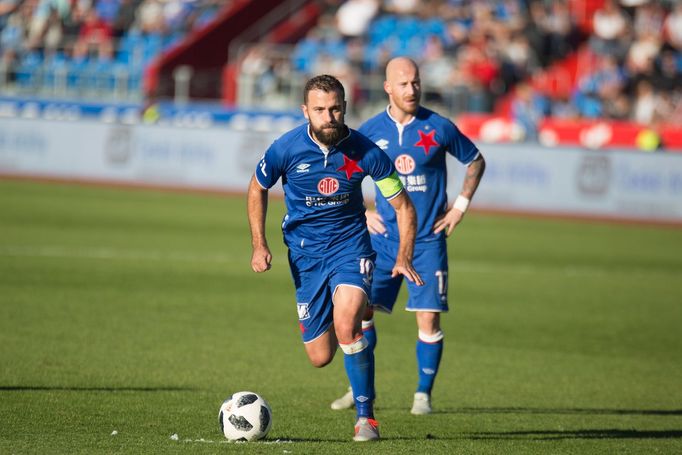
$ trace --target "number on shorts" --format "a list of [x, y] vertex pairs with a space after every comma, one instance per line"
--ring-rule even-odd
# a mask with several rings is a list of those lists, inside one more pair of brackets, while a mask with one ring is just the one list
[[438, 280], [438, 284], [439, 294], [444, 295], [447, 293], [448, 285], [448, 271], [439, 270], [435, 272], [435, 274]]
[[360, 261], [360, 273], [367, 276], [367, 277], [370, 281], [372, 278], [373, 271], [374, 267], [373, 261], [367, 258], [361, 258]]

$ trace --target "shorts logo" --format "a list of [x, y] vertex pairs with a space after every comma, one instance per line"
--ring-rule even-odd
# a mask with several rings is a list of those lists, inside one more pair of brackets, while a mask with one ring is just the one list
[[298, 303], [297, 306], [299, 320], [305, 320], [309, 318], [310, 318], [309, 310], [308, 307], [309, 303]]
[[339, 183], [337, 179], [330, 177], [326, 177], [319, 181], [317, 188], [320, 193], [326, 196], [332, 195], [338, 191], [339, 187]]
[[402, 174], [409, 174], [413, 172], [416, 165], [414, 159], [410, 156], [406, 154], [403, 154], [398, 156], [395, 160], [395, 165], [397, 170]]

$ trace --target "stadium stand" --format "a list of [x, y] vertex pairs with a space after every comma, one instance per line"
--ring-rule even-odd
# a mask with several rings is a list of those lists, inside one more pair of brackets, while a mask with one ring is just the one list
[[382, 67], [389, 58], [398, 54], [412, 56], [422, 66], [425, 103], [450, 114], [471, 136], [490, 141], [538, 140], [547, 145], [562, 143], [592, 147], [625, 146], [653, 149], [682, 149], [682, 4], [671, 0], [503, 0], [346, 0], [0, 0], [0, 86], [5, 94], [107, 99], [146, 102], [172, 98], [221, 100], [224, 105], [276, 110], [296, 102], [303, 81], [312, 74], [330, 71], [347, 85], [353, 115], [360, 118], [384, 104]]

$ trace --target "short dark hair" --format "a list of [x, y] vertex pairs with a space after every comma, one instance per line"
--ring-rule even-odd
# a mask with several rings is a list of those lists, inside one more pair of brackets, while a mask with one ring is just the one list
[[333, 76], [324, 74], [316, 76], [308, 80], [304, 89], [304, 104], [307, 104], [308, 99], [308, 95], [311, 90], [320, 90], [327, 93], [336, 92], [340, 94], [342, 100], [345, 100], [345, 91], [343, 86], [339, 80]]

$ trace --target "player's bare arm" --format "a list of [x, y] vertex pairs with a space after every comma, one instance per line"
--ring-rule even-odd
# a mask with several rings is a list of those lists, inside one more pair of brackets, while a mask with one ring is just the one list
[[268, 190], [261, 187], [255, 176], [253, 176], [248, 189], [247, 198], [247, 209], [253, 248], [251, 263], [252, 269], [256, 272], [264, 272], [270, 269], [271, 266], [272, 256], [267, 243], [265, 232], [265, 224], [268, 200]]
[[386, 230], [383, 219], [376, 210], [367, 210], [365, 214], [367, 219], [367, 223], [368, 231], [372, 234], [385, 234]]
[[412, 265], [412, 261], [417, 228], [416, 212], [412, 203], [406, 191], [403, 191], [389, 201], [396, 213], [400, 240], [396, 263], [392, 271], [392, 276], [403, 275], [409, 280], [420, 286], [423, 285], [423, 281]]
[[434, 228], [435, 233], [445, 231], [446, 236], [449, 236], [455, 228], [462, 220], [468, 206], [469, 201], [472, 199], [480, 182], [485, 170], [485, 161], [482, 155], [479, 155], [467, 168], [461, 192], [451, 208], [435, 221]]

